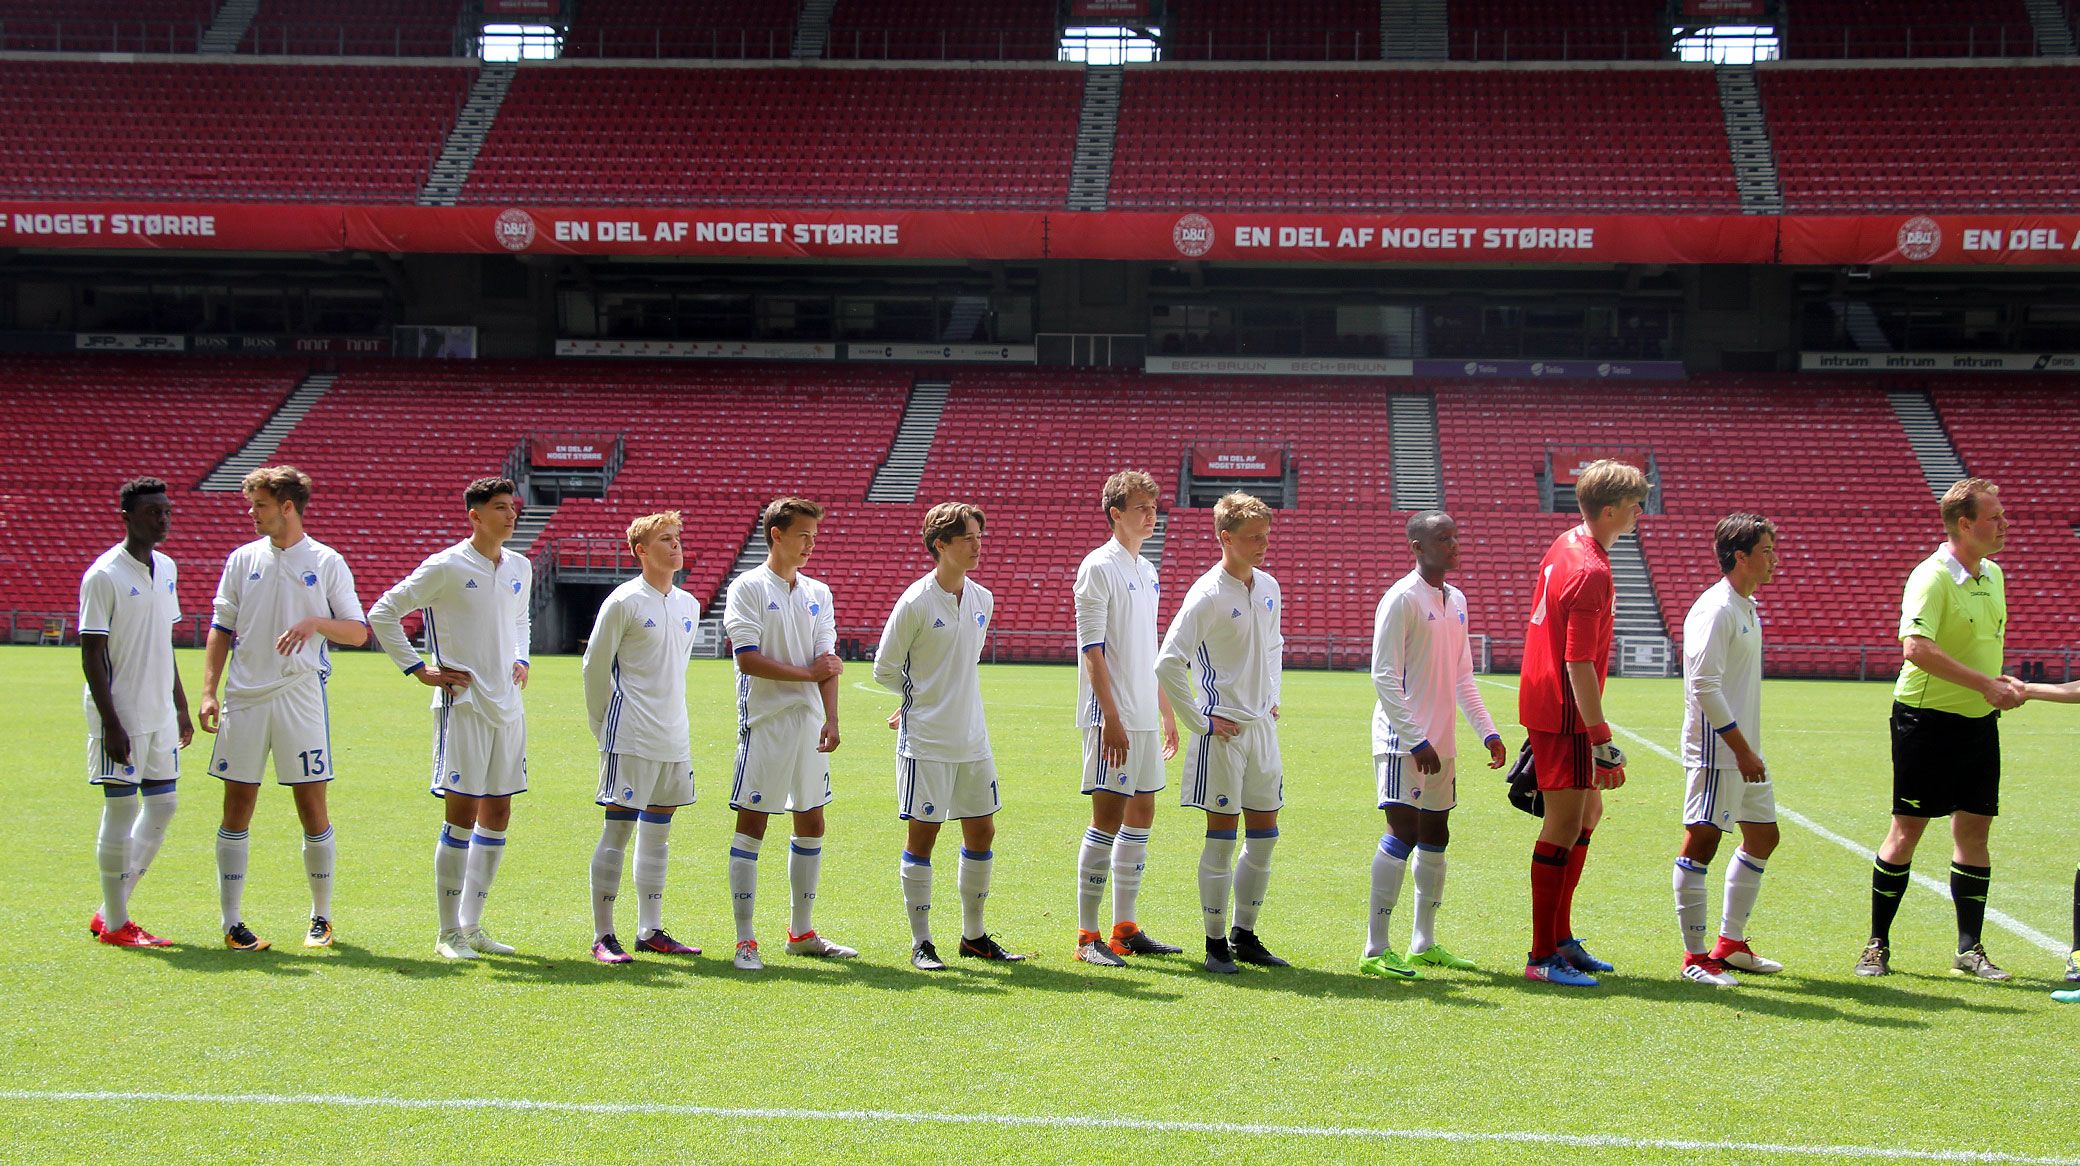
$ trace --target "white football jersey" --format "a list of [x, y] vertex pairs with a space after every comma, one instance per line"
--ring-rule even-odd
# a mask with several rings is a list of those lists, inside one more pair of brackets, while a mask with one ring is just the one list
[[903, 697], [897, 748], [899, 756], [923, 761], [966, 762], [992, 757], [980, 691], [978, 665], [993, 613], [993, 595], [970, 577], [957, 598], [940, 587], [935, 574], [928, 574], [911, 585], [896, 602], [884, 630], [872, 669], [875, 682]]
[[[525, 717], [520, 690], [512, 676], [513, 664], [527, 662], [531, 632], [532, 565], [526, 557], [507, 549], [495, 565], [465, 540], [433, 554], [401, 582], [382, 595], [369, 611], [370, 626], [386, 653], [403, 670], [411, 673], [424, 665], [401, 628], [402, 617], [412, 610], [424, 610], [427, 644], [437, 667], [462, 669], [472, 676], [471, 684], [452, 699], [453, 709], [469, 708], [492, 722], [512, 723]], [[443, 708], [443, 692], [433, 690], [431, 708]]]
[[1246, 586], [1217, 563], [1192, 585], [1167, 632], [1156, 662], [1156, 672], [1178, 720], [1200, 735], [1208, 732], [1212, 715], [1241, 724], [1270, 719], [1271, 709], [1278, 704], [1282, 680], [1282, 595], [1276, 579], [1260, 569], [1253, 570], [1252, 583]]
[[700, 616], [700, 605], [689, 593], [674, 585], [661, 594], [639, 575], [618, 586], [600, 608], [581, 663], [589, 723], [601, 751], [666, 763], [690, 761], [690, 730], [686, 696], [686, 673]]
[[1373, 749], [1375, 756], [1412, 753], [1427, 743], [1443, 758], [1456, 757], [1455, 713], [1461, 711], [1484, 740], [1499, 735], [1474, 678], [1464, 594], [1447, 582], [1441, 589], [1428, 586], [1417, 569], [1398, 581], [1384, 594], [1376, 610], [1371, 674], [1377, 695], [1373, 720]]
[[1127, 731], [1157, 731], [1161, 723], [1154, 661], [1159, 644], [1157, 621], [1159, 589], [1157, 569], [1142, 556], [1129, 551], [1115, 538], [1085, 556], [1074, 579], [1075, 610], [1078, 638], [1078, 726], [1099, 726], [1103, 720], [1084, 653], [1095, 645], [1102, 645], [1121, 728]]
[[[803, 668], [835, 650], [836, 636], [832, 595], [826, 584], [798, 572], [792, 587], [765, 563], [744, 572], [731, 585], [727, 595], [724, 622], [734, 655], [755, 649], [774, 662]], [[791, 710], [803, 709], [821, 716], [823, 708], [819, 684], [779, 681], [750, 676], [738, 671], [738, 717], [740, 730]]]
[[[172, 624], [181, 618], [177, 594], [177, 572], [173, 560], [154, 549], [149, 570], [119, 544], [99, 556], [83, 576], [80, 587], [79, 631], [82, 635], [99, 633], [107, 637], [111, 694], [115, 712], [127, 734], [133, 738], [178, 727], [172, 691], [176, 673], [172, 644]], [[99, 736], [103, 725], [89, 689], [82, 689], [89, 734]]]
[[1724, 578], [1701, 594], [1685, 617], [1683, 637], [1684, 687], [1683, 765], [1687, 768], [1738, 770], [1732, 751], [1724, 747], [1718, 733], [1736, 724], [1751, 749], [1761, 755], [1760, 695], [1762, 674], [1762, 625], [1753, 597], [1743, 597]]
[[259, 538], [235, 550], [227, 559], [213, 605], [212, 627], [233, 636], [233, 649], [224, 679], [226, 701], [257, 703], [314, 674], [323, 679], [330, 671], [328, 644], [324, 637], [313, 635], [288, 656], [276, 651], [275, 643], [283, 633], [306, 618], [366, 621], [350, 569], [339, 553], [307, 535], [288, 548], [276, 548], [269, 538]]

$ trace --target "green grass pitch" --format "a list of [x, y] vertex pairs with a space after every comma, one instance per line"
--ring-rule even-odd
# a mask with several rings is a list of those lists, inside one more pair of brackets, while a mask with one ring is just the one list
[[[1359, 674], [1290, 673], [1282, 725], [1288, 800], [1261, 932], [1296, 968], [1217, 979], [1198, 971], [1195, 873], [1202, 823], [1163, 793], [1140, 915], [1151, 932], [1187, 945], [1189, 954], [1105, 972], [1072, 961], [1074, 856], [1085, 821], [1068, 668], [989, 666], [983, 677], [1004, 791], [990, 927], [1030, 963], [914, 973], [897, 883], [889, 697], [848, 669], [818, 925], [864, 955], [839, 965], [779, 955], [785, 913], [784, 826], [769, 835], [759, 911], [768, 971], [732, 970], [725, 863], [734, 684], [726, 661], [696, 662], [690, 684], [700, 802], [679, 815], [665, 920], [707, 955], [606, 969], [590, 963], [586, 875], [600, 816], [575, 658], [540, 659], [529, 694], [532, 791], [521, 800], [486, 921], [522, 954], [455, 967], [436, 958], [430, 864], [439, 809], [425, 793], [426, 695], [373, 653], [346, 653], [333, 682], [339, 947], [309, 954], [296, 942], [308, 906], [289, 796], [268, 788], [255, 823], [246, 919], [279, 946], [256, 956], [221, 949], [211, 848], [219, 797], [198, 739], [167, 845], [133, 904], [135, 917], [181, 946], [145, 953], [92, 944], [84, 925], [98, 898], [92, 844], [99, 799], [83, 782], [78, 657], [70, 650], [0, 648], [0, 695], [15, 713], [1, 761], [0, 1162], [488, 1161], [1197, 1161], [1209, 1155], [1315, 1162], [1696, 1161], [1715, 1152], [1679, 1143], [1757, 1142], [1734, 1160], [1843, 1161], [1969, 1154], [1980, 1160], [2079, 1162], [2080, 1104], [2070, 1060], [2080, 1007], [2051, 1003], [2061, 958], [1995, 926], [1986, 941], [2017, 981], [1995, 986], [1949, 977], [1950, 904], [1924, 887], [1911, 889], [1895, 934], [1895, 976], [1866, 982], [1848, 975], [1866, 928], [1867, 862], [1788, 821], [1751, 930], [1789, 970], [1719, 991], [1680, 982], [1669, 878], [1681, 792], [1676, 765], [1631, 740], [1631, 782], [1611, 797], [1578, 903], [1577, 926], [1620, 970], [1595, 992], [1525, 984], [1530, 821], [1506, 806], [1497, 777], [1472, 764], [1463, 775], [1440, 936], [1483, 968], [1402, 984], [1357, 977], [1370, 860], [1381, 826], [1369, 764], [1369, 686]], [[2080, 708], [2033, 705], [2005, 718], [2005, 813], [1996, 829], [1993, 907], [2064, 944], [2080, 817]], [[1884, 686], [1774, 681], [1765, 690], [1766, 746], [1783, 805], [1865, 846], [1883, 833], [1887, 779]], [[1674, 681], [1613, 681], [1612, 719], [1665, 747], [1675, 744], [1681, 692]], [[949, 868], [940, 873], [938, 937], [949, 952], [958, 921]], [[1941, 878], [1948, 850], [1933, 831], [1916, 868]], [[1498, 678], [1485, 691], [1506, 725], [1515, 695]], [[1539, 1142], [1554, 1134], [1608, 1137], [1605, 1144]], [[183, 676], [199, 683], [200, 657], [182, 653]], [[1713, 912], [1730, 845], [1713, 866]], [[1395, 921], [1405, 943], [1411, 888]]]

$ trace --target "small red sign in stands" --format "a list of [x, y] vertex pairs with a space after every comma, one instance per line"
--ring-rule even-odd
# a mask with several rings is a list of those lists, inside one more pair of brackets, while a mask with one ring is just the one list
[[1194, 444], [1192, 448], [1192, 465], [1195, 476], [1214, 478], [1278, 478], [1284, 474], [1283, 452], [1279, 447], [1212, 444]]

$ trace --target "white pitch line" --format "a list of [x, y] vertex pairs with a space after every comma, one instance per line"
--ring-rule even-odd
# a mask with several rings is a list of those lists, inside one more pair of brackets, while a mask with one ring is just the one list
[[380, 1109], [705, 1117], [737, 1120], [871, 1123], [1264, 1136], [1280, 1138], [1530, 1145], [1701, 1153], [2013, 1164], [2017, 1166], [2080, 1166], [2080, 1158], [2013, 1154], [1993, 1151], [1841, 1145], [1739, 1142], [1522, 1131], [1471, 1131], [1211, 1122], [1099, 1117], [786, 1108], [747, 1108], [649, 1103], [578, 1102], [500, 1098], [415, 1098], [319, 1094], [0, 1090], [0, 1101], [43, 1102], [207, 1104]]
[[[2021, 939], [2053, 955], [2066, 955], [2069, 949], [2056, 939], [2001, 911], [1988, 907], [1985, 918]], [[1777, 808], [1780, 815], [1820, 837], [1850, 851], [1866, 862], [1875, 861], [1875, 852], [1800, 813], [1780, 804]], [[1614, 731], [1634, 741], [1682, 768], [1681, 756], [1662, 745], [1616, 722], [1610, 722]], [[1918, 870], [1911, 875], [1913, 882], [1947, 899], [1951, 898], [1950, 888]], [[1518, 688], [1503, 681], [1481, 678], [1482, 683], [1514, 691]]]

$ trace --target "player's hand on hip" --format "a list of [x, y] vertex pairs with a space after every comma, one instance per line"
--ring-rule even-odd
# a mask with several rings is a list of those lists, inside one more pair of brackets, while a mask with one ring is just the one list
[[197, 722], [202, 731], [215, 735], [219, 729], [221, 708], [218, 699], [214, 696], [207, 695], [201, 700], [197, 714]]
[[1239, 735], [1240, 727], [1238, 723], [1223, 717], [1215, 716], [1209, 718], [1209, 734], [1222, 739], [1230, 739]]
[[1105, 766], [1109, 768], [1114, 768], [1124, 765], [1129, 751], [1129, 741], [1126, 731], [1114, 723], [1106, 722], [1101, 725], [1101, 757]]
[[1487, 767], [1494, 771], [1503, 768], [1508, 762], [1508, 753], [1500, 735], [1488, 737], [1485, 742], [1489, 752], [1490, 759]]
[[1759, 754], [1749, 750], [1735, 755], [1739, 771], [1744, 781], [1748, 783], [1759, 783], [1767, 780], [1767, 772], [1765, 763]]
[[1442, 771], [1441, 759], [1435, 748], [1426, 741], [1419, 746], [1411, 755], [1420, 774], [1425, 775], [1434, 775]]
[[808, 669], [811, 682], [818, 683], [839, 676], [843, 670], [843, 663], [836, 655], [828, 653], [815, 659]]
[[412, 673], [423, 685], [442, 689], [452, 696], [470, 686], [473, 678], [467, 671], [457, 668], [437, 668], [429, 666]]
[[278, 653], [285, 656], [293, 654], [301, 648], [315, 632], [320, 622], [316, 617], [308, 617], [298, 622], [283, 633], [276, 642], [275, 648]]
[[527, 686], [529, 671], [529, 665], [523, 662], [516, 662], [512, 669], [512, 680], [523, 691]]
[[840, 745], [840, 736], [838, 722], [834, 717], [824, 722], [819, 733], [817, 751], [821, 753], [829, 753], [835, 751]]

